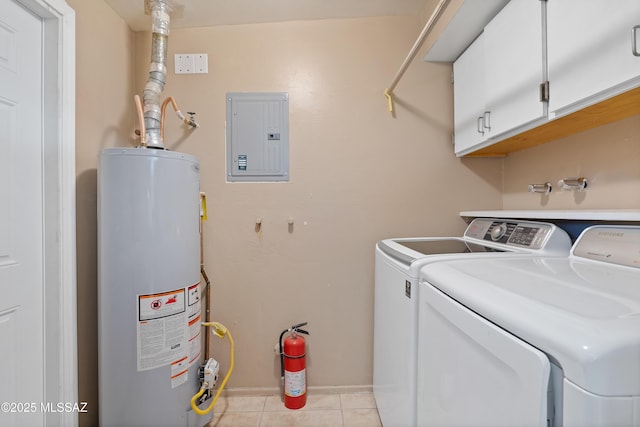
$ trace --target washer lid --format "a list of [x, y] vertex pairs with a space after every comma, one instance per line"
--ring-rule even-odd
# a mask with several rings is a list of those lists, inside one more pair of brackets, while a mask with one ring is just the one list
[[477, 313], [546, 353], [563, 368], [565, 377], [574, 383], [595, 394], [615, 396], [640, 394], [640, 280], [640, 269], [601, 263], [575, 258], [529, 257], [531, 258], [473, 259], [447, 262], [428, 265], [421, 270], [421, 278]]
[[464, 239], [456, 237], [425, 237], [423, 238], [406, 238], [386, 239], [377, 243], [378, 247], [386, 254], [408, 266], [415, 261], [430, 256], [439, 255], [463, 254], [474, 252], [499, 252], [500, 250], [467, 242]]
[[531, 254], [567, 256], [571, 248], [571, 243], [568, 234], [554, 225], [549, 223], [495, 219], [479, 218], [472, 221], [465, 231], [463, 237], [428, 237], [396, 238], [382, 240], [377, 244], [381, 251], [407, 266], [411, 265], [414, 261], [434, 255], [440, 255], [470, 253], [518, 252]]

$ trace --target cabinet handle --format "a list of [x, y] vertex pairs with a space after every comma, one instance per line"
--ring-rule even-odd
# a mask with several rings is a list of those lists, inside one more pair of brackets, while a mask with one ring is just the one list
[[485, 111], [483, 117], [483, 127], [490, 131], [491, 130], [490, 119], [490, 111]]
[[483, 122], [484, 120], [483, 116], [479, 116], [477, 119], [477, 132], [481, 134], [482, 135], [484, 135], [484, 126]]
[[640, 57], [640, 51], [638, 51], [637, 38], [637, 33], [639, 28], [640, 30], [640, 25], [637, 25], [633, 27], [631, 32], [632, 36], [632, 52], [634, 56]]

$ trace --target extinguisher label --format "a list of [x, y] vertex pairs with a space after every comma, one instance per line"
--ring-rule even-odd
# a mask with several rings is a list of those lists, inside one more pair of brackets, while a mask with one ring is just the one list
[[304, 395], [306, 392], [306, 369], [301, 369], [303, 370], [295, 372], [285, 371], [285, 383], [284, 385], [285, 389], [284, 391], [286, 396], [293, 397], [298, 397]]

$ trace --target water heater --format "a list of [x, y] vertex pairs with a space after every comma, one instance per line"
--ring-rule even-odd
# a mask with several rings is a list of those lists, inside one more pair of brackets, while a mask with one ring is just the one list
[[164, 150], [143, 148], [110, 148], [100, 154], [98, 173], [98, 276], [99, 382], [100, 426], [104, 427], [119, 426], [201, 426], [209, 421], [191, 411], [190, 398], [199, 391], [198, 369], [201, 361], [201, 326], [199, 234], [199, 161], [193, 156]]

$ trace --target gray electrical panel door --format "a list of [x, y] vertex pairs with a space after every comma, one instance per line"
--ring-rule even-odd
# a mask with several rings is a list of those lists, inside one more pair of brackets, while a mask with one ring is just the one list
[[288, 93], [247, 93], [226, 93], [226, 129], [227, 181], [289, 181], [289, 122]]

